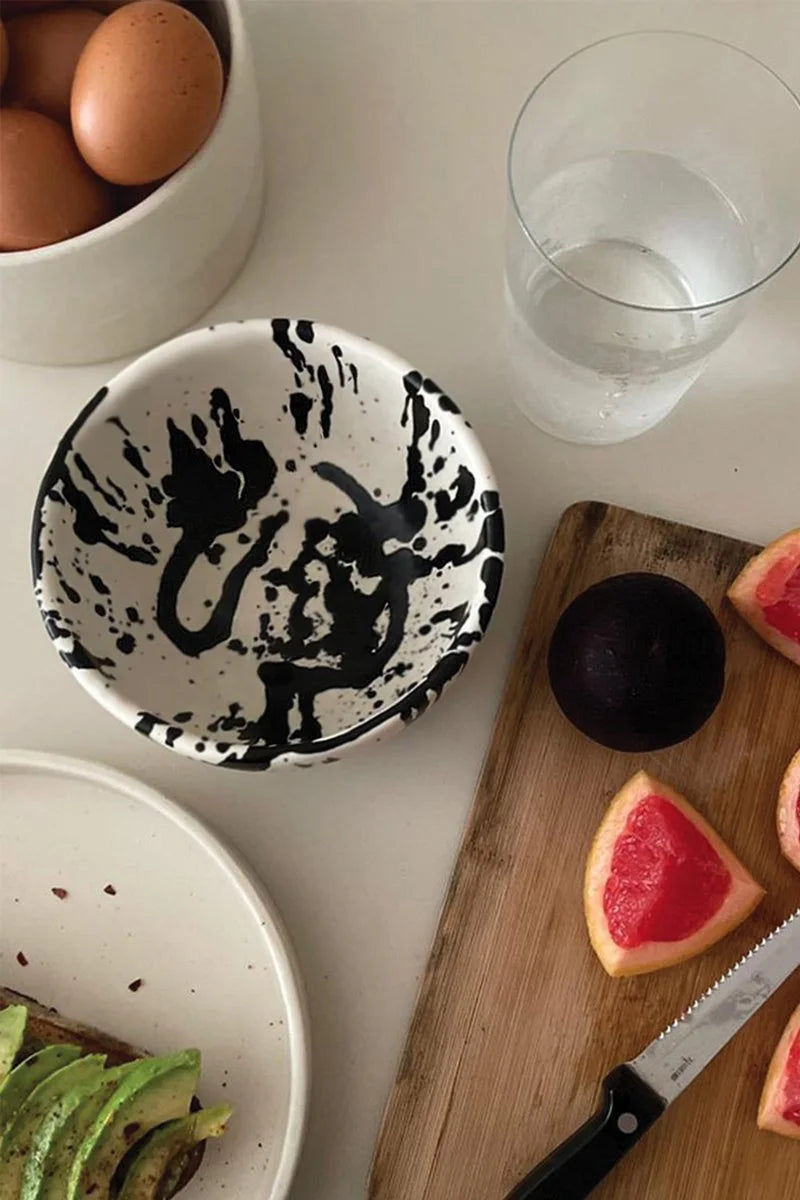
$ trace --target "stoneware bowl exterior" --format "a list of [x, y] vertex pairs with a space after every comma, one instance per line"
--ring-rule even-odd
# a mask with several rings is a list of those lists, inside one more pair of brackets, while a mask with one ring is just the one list
[[503, 521], [498, 493], [484, 453], [453, 402], [430, 380], [370, 341], [309, 321], [274, 319], [225, 324], [185, 335], [143, 356], [100, 389], [64, 436], [42, 482], [34, 516], [33, 557], [36, 596], [48, 634], [77, 680], [116, 717], [168, 748], [213, 764], [255, 768], [336, 758], [347, 748], [401, 726], [418, 716], [463, 668], [490, 621], [503, 569]]
[[35, 363], [79, 363], [112, 358], [140, 351], [186, 327], [206, 311], [239, 271], [250, 249], [260, 219], [263, 193], [263, 156], [259, 104], [250, 45], [238, 0], [208, 0], [208, 21], [229, 65], [221, 115], [204, 146], [187, 164], [134, 208], [82, 235], [40, 249], [0, 254], [0, 356]]

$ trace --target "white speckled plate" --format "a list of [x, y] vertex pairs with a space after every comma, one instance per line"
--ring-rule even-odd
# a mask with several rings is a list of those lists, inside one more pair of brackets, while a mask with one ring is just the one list
[[[303, 1135], [309, 1085], [307, 1040], [303, 1002], [292, 954], [279, 920], [261, 887], [207, 829], [185, 811], [133, 779], [99, 765], [30, 752], [0, 750], [0, 983], [156, 1053], [192, 1046], [202, 1049], [204, 1063], [199, 1094], [205, 1104], [231, 1102], [236, 1110], [223, 1142], [210, 1144], [202, 1168], [184, 1193], [188, 1200], [210, 1200], [224, 1194], [227, 1200], [280, 1200], [288, 1194]], [[128, 985], [141, 978], [141, 988], [132, 992]], [[66, 889], [62, 900], [51, 889]]]

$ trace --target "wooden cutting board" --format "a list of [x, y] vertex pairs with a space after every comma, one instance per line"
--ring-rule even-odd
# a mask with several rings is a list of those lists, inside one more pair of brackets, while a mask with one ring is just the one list
[[[595, 1110], [601, 1078], [617, 1063], [634, 1056], [745, 951], [800, 903], [800, 877], [779, 855], [775, 829], [775, 801], [783, 770], [800, 743], [800, 672], [759, 641], [724, 599], [726, 589], [756, 546], [599, 503], [581, 503], [564, 513], [544, 559], [503, 699], [376, 1151], [369, 1188], [371, 1200], [501, 1200], [520, 1177]], [[604, 577], [633, 569], [665, 573], [689, 585], [706, 600], [722, 622], [729, 652], [724, 699], [707, 725], [689, 742], [654, 754], [624, 755], [590, 743], [565, 721], [550, 694], [546, 668], [547, 643], [559, 613], [579, 592]], [[769, 892], [767, 898], [745, 925], [696, 961], [629, 981], [608, 979], [589, 947], [582, 912], [582, 871], [593, 834], [613, 793], [641, 766], [662, 777], [693, 800]], [[594, 1193], [599, 1200], [786, 1200], [800, 1197], [800, 1145], [756, 1130], [755, 1118], [767, 1064], [785, 1022], [800, 999], [800, 973], [796, 973]]]

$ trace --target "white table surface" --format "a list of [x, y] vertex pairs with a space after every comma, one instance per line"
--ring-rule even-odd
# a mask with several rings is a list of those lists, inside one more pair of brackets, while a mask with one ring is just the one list
[[62, 369], [0, 364], [0, 477], [2, 489], [0, 623], [3, 637], [0, 744], [49, 750], [100, 760], [135, 774], [198, 813], [243, 851], [263, 878], [291, 930], [308, 990], [315, 1051], [311, 1124], [292, 1200], [354, 1200], [365, 1195], [369, 1160], [530, 587], [547, 537], [563, 507], [580, 498], [602, 498], [759, 541], [800, 524], [800, 261], [789, 264], [670, 420], [637, 441], [604, 450], [567, 446], [538, 433], [509, 402], [499, 339], [505, 148], [512, 119], [530, 87], [551, 65], [578, 46], [613, 32], [642, 27], [684, 28], [721, 36], [757, 54], [800, 91], [800, 3], [541, 1], [537, 2], [360, 3], [248, 0], [262, 93], [269, 194], [258, 242], [240, 278], [213, 309], [213, 318], [289, 314], [327, 319], [391, 346], [445, 386], [471, 418], [498, 472], [508, 525], [508, 564], [502, 599], [488, 636], [462, 680], [420, 722], [402, 735], [333, 766], [247, 776], [189, 763], [123, 728], [74, 684], [48, 644], [28, 584], [28, 529], [38, 480], [56, 442], [79, 407], [111, 372], [108, 364]]

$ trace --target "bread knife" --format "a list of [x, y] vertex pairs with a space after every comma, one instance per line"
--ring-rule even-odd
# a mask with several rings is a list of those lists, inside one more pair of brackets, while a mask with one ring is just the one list
[[800, 908], [753, 949], [633, 1060], [615, 1067], [603, 1082], [603, 1100], [595, 1115], [547, 1157], [510, 1192], [506, 1200], [584, 1200], [602, 1180], [781, 985], [800, 965]]

